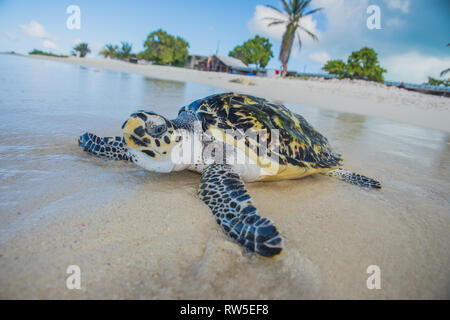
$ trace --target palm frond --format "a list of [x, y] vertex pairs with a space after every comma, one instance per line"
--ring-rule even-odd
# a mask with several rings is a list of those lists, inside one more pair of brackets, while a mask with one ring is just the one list
[[269, 27], [275, 25], [283, 24], [287, 22], [286, 21], [278, 20], [280, 21], [275, 21], [268, 24]]
[[300, 25], [298, 27], [303, 31], [307, 33], [313, 40], [317, 41], [318, 39], [318, 37], [313, 33], [304, 27]]
[[272, 20], [272, 22], [267, 25], [269, 26], [277, 25], [281, 24], [286, 23], [286, 20], [284, 20], [276, 18], [266, 17], [267, 18], [263, 18], [263, 20]]
[[265, 7], [272, 9], [278, 12], [279, 13], [283, 14], [283, 12], [279, 9], [271, 5], [265, 5]]
[[448, 73], [449, 71], [450, 73], [450, 68], [449, 68], [445, 70], [444, 70], [440, 73], [440, 77], [442, 77]]
[[310, 4], [311, 0], [302, 0], [300, 3], [296, 12], [298, 14], [302, 14], [303, 10]]
[[304, 14], [303, 15], [303, 16], [307, 16], [315, 13], [319, 11], [323, 10], [323, 8], [316, 8], [318, 9], [314, 9]]
[[292, 12], [290, 7], [286, 1], [287, 0], [282, 0], [283, 5], [287, 14], [290, 15], [292, 15]]
[[276, 21], [280, 20], [280, 21], [283, 19], [271, 17], [264, 17], [263, 20], [271, 20]]
[[302, 47], [302, 42], [300, 34], [297, 34], [298, 42], [298, 46], [300, 51]]

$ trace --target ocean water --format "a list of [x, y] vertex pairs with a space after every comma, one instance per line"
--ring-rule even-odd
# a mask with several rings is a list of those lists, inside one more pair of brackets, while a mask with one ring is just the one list
[[[261, 213], [273, 219], [287, 238], [286, 257], [276, 264], [250, 259], [241, 253], [240, 248], [223, 237], [208, 211], [196, 197], [198, 175], [188, 172], [165, 175], [147, 172], [130, 164], [101, 160], [84, 153], [77, 145], [77, 137], [87, 131], [103, 136], [119, 135], [121, 125], [128, 115], [138, 109], [149, 109], [173, 119], [182, 105], [224, 90], [194, 83], [157, 80], [138, 75], [10, 55], [0, 55], [0, 297], [53, 298], [389, 298], [450, 298], [450, 139], [447, 133], [374, 118], [289, 104], [288, 107], [301, 114], [327, 137], [335, 151], [344, 155], [345, 167], [382, 181], [382, 191], [368, 191], [320, 176], [294, 181], [252, 184], [248, 187]], [[76, 294], [64, 287], [65, 267], [70, 264], [80, 264], [88, 277], [82, 290]], [[368, 265], [380, 265], [383, 290], [368, 290], [365, 283]]]
[[[77, 137], [85, 131], [97, 132], [101, 135], [120, 135], [120, 128], [127, 116], [139, 109], [148, 109], [166, 115], [170, 118], [176, 117], [179, 108], [188, 102], [220, 91], [217, 89], [192, 83], [164, 81], [146, 78], [138, 75], [109, 71], [25, 58], [20, 56], [0, 55], [0, 104], [1, 116], [0, 151], [0, 223], [12, 219], [17, 215], [25, 214], [37, 206], [28, 207], [27, 202], [41, 202], [43, 198], [56, 199], [62, 191], [70, 187], [71, 174], [78, 176], [77, 169], [80, 162], [93, 160], [79, 153], [76, 142]], [[42, 182], [51, 188], [42, 188]], [[22, 198], [25, 194], [29, 195], [26, 200]], [[53, 178], [55, 182], [49, 183]]]

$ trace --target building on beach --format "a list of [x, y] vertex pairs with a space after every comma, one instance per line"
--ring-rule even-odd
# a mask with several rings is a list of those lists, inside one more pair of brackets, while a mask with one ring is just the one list
[[189, 55], [187, 60], [186, 67], [192, 69], [198, 69], [198, 67], [197, 66], [204, 61], [208, 60], [208, 56], [198, 55]]
[[240, 60], [236, 58], [232, 57], [219, 55], [215, 55], [207, 57], [203, 56], [194, 55], [189, 57], [188, 62], [188, 67], [194, 69], [203, 71], [222, 72], [235, 74], [250, 75], [258, 75], [263, 76], [267, 73], [265, 69], [258, 70], [255, 68], [250, 67]]

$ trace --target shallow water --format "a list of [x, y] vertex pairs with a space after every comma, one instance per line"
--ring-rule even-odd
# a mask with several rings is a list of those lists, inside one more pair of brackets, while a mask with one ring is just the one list
[[[248, 188], [262, 214], [273, 219], [286, 237], [286, 254], [279, 262], [269, 262], [250, 258], [242, 254], [240, 248], [222, 235], [207, 209], [196, 197], [199, 175], [186, 172], [165, 175], [147, 172], [130, 164], [104, 161], [84, 153], [77, 146], [76, 137], [87, 130], [104, 136], [120, 134], [120, 127], [129, 114], [138, 109], [149, 109], [173, 118], [181, 105], [224, 90], [198, 84], [150, 79], [144, 76], [0, 54], [0, 297], [9, 298], [370, 298], [450, 298], [450, 138], [446, 133], [364, 116], [287, 104], [292, 110], [301, 114], [327, 137], [336, 152], [343, 154], [345, 167], [377, 179], [383, 183], [382, 191], [369, 191], [321, 176], [313, 176], [301, 180], [250, 184]], [[80, 265], [83, 274], [81, 291], [65, 289], [66, 267], [71, 264]], [[377, 265], [381, 268], [382, 290], [369, 290], [366, 286], [368, 265]]]

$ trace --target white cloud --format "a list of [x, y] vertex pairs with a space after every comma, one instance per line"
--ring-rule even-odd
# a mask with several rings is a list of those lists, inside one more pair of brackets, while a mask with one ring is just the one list
[[[251, 33], [256, 34], [267, 37], [274, 41], [281, 42], [283, 34], [285, 30], [286, 24], [282, 24], [270, 26], [271, 27], [267, 26], [273, 21], [265, 18], [270, 17], [283, 20], [287, 20], [287, 16], [276, 11], [272, 9], [262, 5], [256, 5], [254, 16], [250, 19], [248, 23], [248, 27]], [[301, 21], [301, 26], [312, 32], [320, 37], [320, 32], [316, 29], [317, 23], [311, 15], [304, 17]], [[314, 40], [308, 35], [304, 31], [300, 31], [301, 40], [303, 44], [311, 44]], [[298, 44], [298, 37], [296, 37], [296, 41]]]
[[45, 30], [45, 29], [42, 24], [39, 23], [33, 20], [27, 25], [19, 25], [19, 26], [24, 33], [30, 36], [45, 39], [49, 39], [52, 37]]
[[10, 40], [12, 41], [16, 41], [18, 38], [14, 35], [8, 32], [4, 32], [3, 34]]
[[399, 10], [405, 14], [409, 12], [410, 4], [410, 0], [384, 0], [384, 1], [389, 9], [394, 10]]
[[319, 41], [311, 44], [311, 49], [318, 50], [326, 50], [333, 56], [340, 56], [344, 53], [348, 53], [358, 47], [365, 32], [367, 32], [366, 19], [367, 19], [366, 10], [369, 5], [369, 0], [315, 0], [314, 5], [322, 8], [327, 20], [327, 30], [319, 37]]
[[285, 16], [273, 10], [262, 5], [256, 5], [254, 16], [250, 19], [248, 23], [248, 27], [251, 33], [260, 35], [268, 37], [273, 40], [281, 41], [285, 28], [285, 25], [275, 25], [268, 28], [268, 24], [272, 21], [266, 19], [267, 17], [271, 17], [285, 20]]
[[57, 44], [52, 41], [47, 39], [43, 41], [43, 46], [47, 49], [53, 50], [57, 50], [58, 48]]
[[[288, 68], [294, 70], [301, 70], [307, 67], [312, 72], [321, 72], [317, 63], [325, 63], [329, 58], [346, 60], [352, 51], [356, 51], [365, 46], [373, 48], [379, 54], [380, 64], [389, 71], [385, 76], [386, 80], [402, 81], [414, 83], [422, 83], [427, 81], [428, 76], [438, 77], [441, 71], [450, 67], [450, 57], [441, 57], [423, 53], [420, 44], [411, 44], [406, 34], [402, 34], [397, 30], [408, 27], [412, 29], [415, 23], [406, 19], [406, 14], [414, 10], [411, 0], [378, 0], [384, 5], [382, 13], [382, 30], [369, 30], [366, 23], [367, 17], [367, 7], [375, 1], [372, 0], [313, 0], [312, 4], [315, 8], [319, 7], [323, 8], [326, 31], [318, 32], [319, 41], [313, 41], [307, 36], [303, 36], [304, 46], [298, 55], [298, 47], [294, 46]], [[271, 16], [283, 18], [283, 15], [263, 6], [257, 6], [253, 18], [247, 23], [250, 32], [266, 36], [272, 40], [276, 40], [278, 47], [284, 30], [283, 26], [267, 27], [271, 20], [263, 20], [264, 17]], [[312, 25], [312, 31], [317, 32], [316, 22], [312, 15], [309, 21]], [[274, 58], [271, 63], [278, 62]]]
[[326, 15], [329, 23], [329, 28], [327, 29], [333, 30], [338, 27], [339, 31], [343, 29], [347, 30], [355, 26], [360, 25], [366, 28], [366, 11], [369, 4], [369, 0], [315, 0], [314, 3], [317, 7], [321, 7]]
[[76, 39], [75, 39], [71, 42], [75, 45], [76, 45], [82, 42], [82, 40], [78, 38]]
[[410, 52], [405, 54], [392, 56], [380, 59], [380, 65], [388, 70], [388, 72], [385, 76], [386, 79], [396, 81], [403, 81], [413, 83], [423, 83], [427, 81], [429, 76], [438, 78], [441, 71], [450, 67], [450, 56], [446, 57], [437, 57], [428, 55], [424, 55], [417, 52]]
[[309, 55], [309, 58], [314, 61], [324, 64], [331, 59], [329, 54], [327, 52], [323, 51], [319, 52], [316, 52]]

